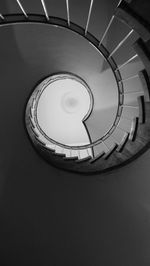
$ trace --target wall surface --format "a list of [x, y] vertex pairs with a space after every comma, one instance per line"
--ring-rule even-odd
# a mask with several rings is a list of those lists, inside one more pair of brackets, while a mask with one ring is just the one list
[[[150, 261], [150, 192], [149, 168], [150, 153], [149, 151], [133, 163], [115, 172], [102, 176], [93, 176], [89, 177], [66, 173], [52, 167], [44, 162], [33, 150], [26, 136], [24, 136], [24, 147], [22, 148], [17, 145], [20, 141], [19, 137], [6, 151], [7, 155], [7, 159], [1, 160], [0, 177], [0, 214], [1, 212], [0, 227], [1, 234], [0, 243], [0, 257], [1, 265], [99, 265], [136, 265], [141, 266], [149, 265]], [[1, 148], [1, 158], [4, 158], [4, 152]]]

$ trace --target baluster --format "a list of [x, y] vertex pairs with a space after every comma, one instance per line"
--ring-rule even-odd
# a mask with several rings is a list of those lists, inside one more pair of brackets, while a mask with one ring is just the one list
[[42, 4], [45, 15], [47, 20], [49, 21], [49, 17], [48, 13], [45, 2], [44, 0], [41, 0], [41, 4]]
[[92, 10], [94, 0], [91, 0], [90, 5], [88, 16], [88, 17], [85, 30], [85, 36], [87, 33], [89, 24]]
[[23, 13], [26, 18], [28, 18], [27, 12], [26, 14], [24, 7], [23, 9], [23, 6], [20, 1], [21, 0], [16, 0], [16, 1]]
[[0, 17], [3, 21], [4, 19], [4, 18], [2, 14], [0, 14]]
[[139, 77], [138, 73], [137, 75], [134, 75], [125, 79], [120, 80], [119, 82], [125, 82], [131, 79], [138, 78], [139, 78]]
[[125, 42], [130, 36], [134, 31], [135, 30], [131, 30], [120, 43], [116, 46], [114, 50], [110, 53], [109, 58], [113, 56], [111, 55], [114, 55], [117, 51]]
[[137, 54], [135, 55], [129, 59], [124, 63], [116, 68], [118, 69], [116, 70], [119, 70], [125, 66], [139, 56]]
[[[106, 28], [106, 29], [99, 43], [99, 48], [105, 38], [109, 30], [110, 26], [111, 26], [113, 21], [115, 17], [115, 15], [113, 15], [110, 20], [107, 27]], [[119, 1], [116, 8], [120, 5], [123, 0], [119, 0]]]
[[70, 17], [69, 4], [69, 0], [66, 0], [66, 5], [67, 11], [67, 15], [68, 27], [70, 27]]

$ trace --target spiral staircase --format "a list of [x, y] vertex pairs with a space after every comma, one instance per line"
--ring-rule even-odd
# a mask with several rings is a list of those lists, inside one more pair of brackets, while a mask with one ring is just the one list
[[[87, 1], [83, 1], [85, 5], [86, 23], [82, 24], [82, 19], [72, 19], [71, 12], [73, 5], [71, 0], [61, 1], [57, 4], [56, 8], [64, 11], [62, 16], [58, 17], [51, 13], [50, 1], [42, 0], [34, 1], [34, 5], [26, 1], [14, 0], [10, 14], [5, 13], [5, 9], [1, 10], [0, 19], [0, 28], [7, 37], [7, 30], [12, 27], [14, 32], [22, 58], [29, 61], [29, 64], [32, 71], [31, 76], [32, 81], [28, 90], [28, 94], [25, 100], [25, 129], [33, 147], [47, 161], [53, 165], [65, 170], [86, 174], [103, 173], [122, 166], [134, 160], [149, 148], [150, 140], [150, 53], [149, 49], [150, 45], [150, 23], [147, 18], [145, 19], [142, 14], [142, 9], [140, 1], [127, 1], [123, 0], [116, 4], [107, 24], [101, 33], [99, 39], [94, 30], [94, 7], [96, 10], [96, 0]], [[39, 126], [37, 116], [37, 110], [38, 102], [44, 90], [50, 82], [52, 76], [57, 74], [62, 75], [68, 75], [68, 72], [84, 80], [90, 89], [94, 100], [93, 107], [84, 123], [89, 139], [89, 143], [84, 145], [70, 145], [62, 143], [44, 133]], [[104, 84], [105, 89], [108, 102], [104, 108], [98, 112], [96, 110], [101, 103], [99, 101], [99, 96], [103, 91], [100, 84]], [[120, 33], [117, 40], [112, 44], [111, 36], [115, 30], [119, 29]], [[105, 122], [107, 115], [105, 118], [106, 112], [111, 119]], [[42, 40], [39, 40], [40, 36], [42, 30]], [[143, 11], [146, 8], [143, 4]], [[25, 39], [28, 33], [28, 40]], [[79, 54], [80, 49], [83, 54]], [[48, 61], [53, 63], [44, 63]], [[111, 101], [114, 106], [111, 106]]]

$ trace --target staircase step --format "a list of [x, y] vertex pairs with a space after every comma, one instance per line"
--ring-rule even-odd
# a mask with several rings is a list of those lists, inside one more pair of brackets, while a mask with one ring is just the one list
[[106, 163], [105, 168], [110, 167], [114, 167], [118, 166], [126, 161], [128, 158], [126, 154], [121, 154], [123, 153], [118, 152], [115, 150], [108, 159], [107, 161], [105, 160], [107, 164]]
[[144, 91], [144, 95], [145, 101], [150, 101], [150, 82], [149, 77], [146, 70], [145, 69], [139, 72], [139, 77], [141, 81], [143, 90]]
[[135, 117], [132, 122], [131, 127], [131, 128], [129, 136], [129, 140], [134, 141], [136, 138], [137, 133], [138, 125], [139, 118], [137, 117]]
[[30, 116], [29, 118], [29, 123], [31, 124], [32, 128], [35, 128], [35, 126]]
[[64, 154], [64, 157], [65, 155], [63, 152], [64, 148], [61, 147], [57, 145], [55, 145], [55, 153], [57, 154]]
[[137, 132], [137, 136], [141, 138], [146, 140], [148, 143], [150, 140], [150, 124], [142, 124], [144, 125], [139, 125]]
[[137, 98], [139, 107], [139, 123], [143, 124], [144, 123], [145, 123], [146, 114], [145, 113], [145, 105], [144, 96], [142, 96], [144, 95], [140, 96]]
[[50, 151], [55, 151], [55, 145], [53, 144], [46, 144], [47, 149], [52, 150]]
[[78, 150], [71, 150], [71, 157], [70, 155], [71, 159], [73, 157], [77, 157], [78, 159]]
[[87, 149], [82, 149], [84, 150], [79, 150], [79, 158], [80, 160], [86, 158], [90, 156], [91, 157], [89, 154]]
[[145, 122], [150, 124], [150, 102], [145, 102], [145, 111], [146, 117], [145, 118]]
[[150, 54], [145, 44], [141, 38], [139, 38], [133, 45], [133, 47], [136, 52], [140, 58], [144, 65], [147, 73], [149, 77], [150, 75]]
[[145, 42], [149, 40], [150, 38], [150, 28], [149, 23], [146, 22], [143, 18], [133, 11], [133, 10], [129, 5], [129, 4], [124, 1], [122, 1], [118, 8], [116, 10], [115, 14], [117, 17], [119, 19], [130, 27], [130, 28], [135, 30], [142, 38]]
[[52, 154], [55, 154], [53, 155], [63, 158], [65, 158], [65, 154], [57, 153], [56, 152]]
[[39, 136], [30, 123], [28, 126], [29, 134], [30, 134], [34, 137], [40, 138], [39, 137]]
[[130, 140], [128, 140], [122, 152], [122, 154], [126, 156], [130, 159], [132, 158], [130, 157], [136, 156], [145, 146], [147, 142], [143, 139], [137, 136], [136, 140], [134, 142]]
[[118, 146], [116, 150], [118, 152], [122, 152], [122, 151], [126, 144], [129, 138], [129, 133], [125, 132], [125, 133], [120, 144]]
[[46, 144], [42, 141], [36, 136], [35, 135], [35, 139], [39, 144], [40, 145], [44, 147], [45, 147], [46, 150]]
[[119, 145], [115, 143], [111, 149], [110, 147], [110, 151], [106, 153], [103, 157], [106, 161], [107, 160], [117, 148], [118, 146]]
[[98, 160], [104, 156], [105, 152], [104, 151], [102, 152], [98, 155], [90, 160], [90, 162], [91, 164], [96, 162]]
[[29, 116], [32, 118], [33, 117], [32, 112], [32, 108], [30, 106], [29, 111]]
[[34, 105], [35, 99], [36, 98], [32, 97], [31, 100], [30, 104], [31, 108], [32, 109]]
[[91, 160], [91, 156], [88, 156], [88, 157], [80, 159], [79, 159], [75, 162], [80, 163], [86, 162]]
[[72, 157], [65, 157], [64, 160], [67, 161], [74, 161], [78, 160], [78, 157], [76, 156]]
[[147, 141], [148, 143], [150, 140], [150, 102], [145, 102], [145, 112], [146, 116], [145, 119], [145, 123], [143, 124], [139, 124], [138, 127], [137, 132], [137, 136]]

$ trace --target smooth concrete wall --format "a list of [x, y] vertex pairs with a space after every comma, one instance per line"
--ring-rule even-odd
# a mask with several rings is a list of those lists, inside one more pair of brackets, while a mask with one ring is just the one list
[[[149, 265], [150, 261], [149, 253], [150, 247], [150, 180], [149, 175], [150, 167], [149, 165], [150, 155], [149, 151], [133, 163], [112, 173], [99, 176], [83, 176], [67, 173], [54, 168], [46, 163], [36, 154], [24, 132], [23, 125], [19, 125], [12, 135], [12, 141], [6, 143], [5, 148], [1, 143], [0, 186], [0, 211], [1, 215], [0, 224], [0, 259], [1, 265], [87, 265], [92, 266], [106, 265], [144, 266]], [[10, 137], [5, 132], [5, 138]], [[6, 120], [3, 124], [6, 129]]]

